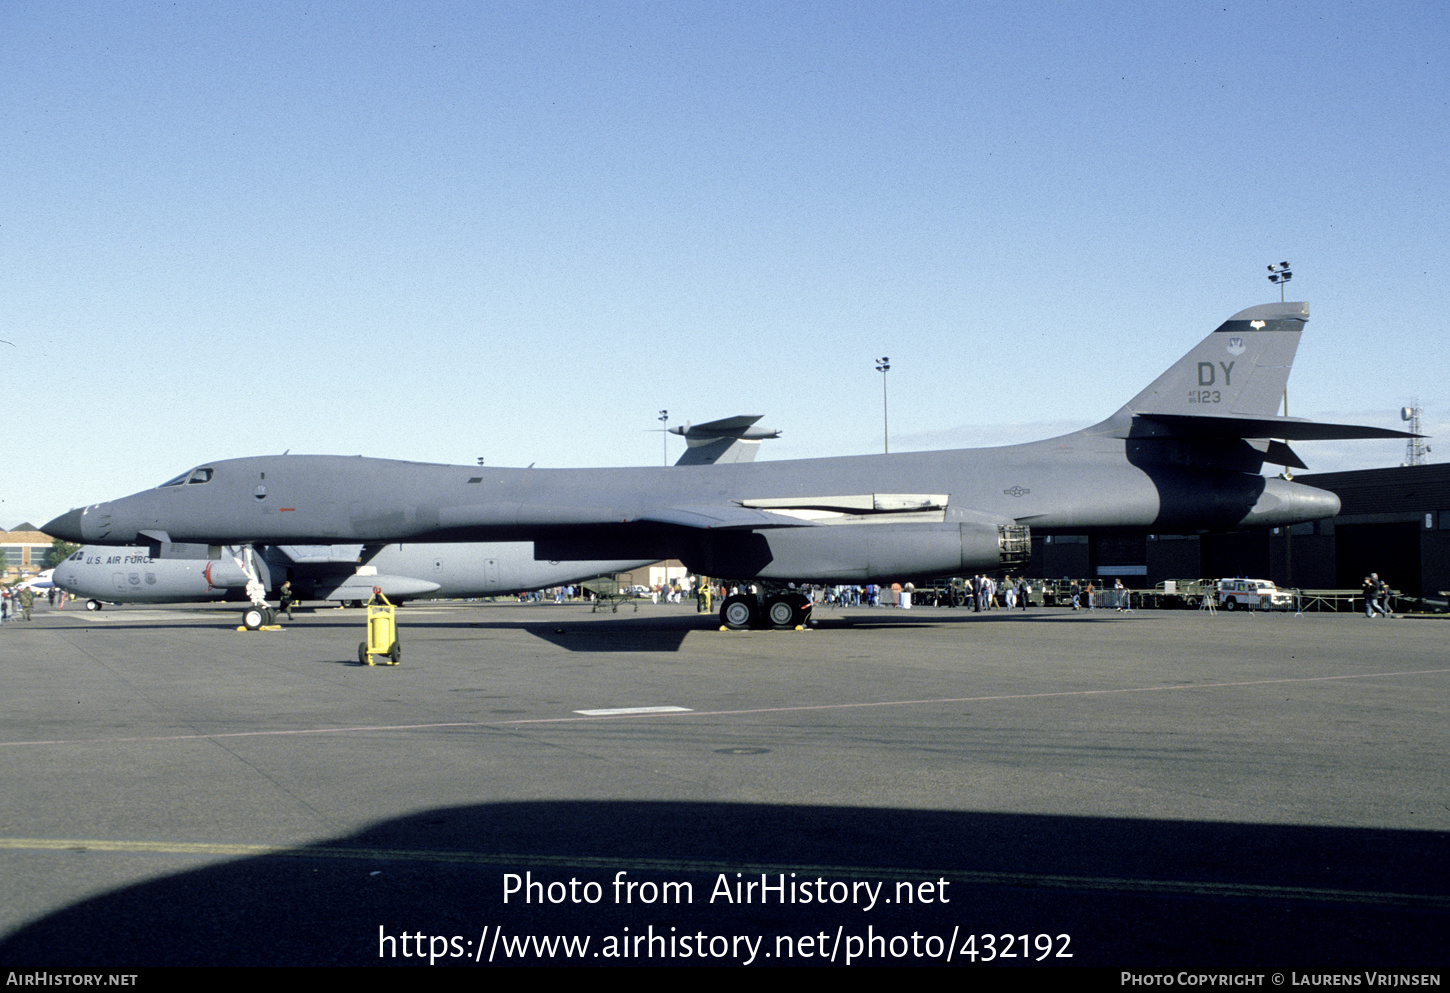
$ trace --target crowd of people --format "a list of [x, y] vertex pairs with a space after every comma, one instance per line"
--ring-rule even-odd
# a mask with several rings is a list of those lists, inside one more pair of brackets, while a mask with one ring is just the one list
[[[1030, 600], [1027, 578], [1006, 576], [1001, 581], [982, 573], [953, 583], [954, 594], [950, 602], [969, 606], [975, 611], [1026, 609]], [[814, 603], [840, 607], [883, 606], [910, 609], [918, 590], [910, 583], [885, 586], [874, 584], [801, 587]], [[689, 576], [663, 584], [630, 588], [634, 594], [649, 597], [653, 602], [680, 603], [695, 597], [701, 610], [709, 611], [711, 602], [741, 592], [755, 592], [755, 587], [740, 587], [699, 581]], [[30, 620], [35, 600], [42, 597], [50, 606], [63, 610], [71, 595], [53, 586], [40, 593], [26, 585], [0, 587], [0, 623], [12, 620]], [[1119, 578], [1111, 588], [1097, 589], [1091, 581], [1071, 581], [1068, 588], [1072, 610], [1089, 610], [1105, 606], [1121, 611], [1129, 608], [1128, 591]], [[1362, 582], [1366, 618], [1390, 617], [1391, 588], [1377, 573], [1372, 573]], [[570, 584], [518, 594], [519, 602], [546, 602], [563, 603], [594, 600], [596, 595], [581, 585]], [[284, 600], [291, 600], [290, 590], [284, 589]], [[933, 591], [937, 603], [941, 595]]]
[[[18, 585], [16, 586], [0, 587], [0, 623], [12, 620], [31, 620], [34, 603], [37, 598], [36, 590], [29, 586]], [[69, 599], [69, 594], [51, 585], [40, 597], [51, 606], [62, 610]]]

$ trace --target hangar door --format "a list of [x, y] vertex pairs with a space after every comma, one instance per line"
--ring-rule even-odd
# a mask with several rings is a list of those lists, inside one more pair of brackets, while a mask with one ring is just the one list
[[1384, 524], [1335, 525], [1337, 586], [1347, 589], [1358, 589], [1367, 575], [1376, 571], [1392, 588], [1410, 595], [1421, 595], [1420, 531], [1421, 526], [1417, 521]]

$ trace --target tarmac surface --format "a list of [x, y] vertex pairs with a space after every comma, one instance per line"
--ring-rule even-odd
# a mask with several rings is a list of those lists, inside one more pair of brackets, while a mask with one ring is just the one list
[[51, 967], [250, 964], [876, 964], [1439, 970], [1450, 960], [1450, 623], [1439, 620], [1146, 611], [818, 609], [814, 631], [722, 632], [690, 604], [591, 614], [588, 605], [419, 604], [400, 609], [401, 666], [360, 667], [363, 611], [304, 610], [278, 631], [239, 633], [236, 607], [37, 608], [36, 620], [0, 626], [0, 967]]

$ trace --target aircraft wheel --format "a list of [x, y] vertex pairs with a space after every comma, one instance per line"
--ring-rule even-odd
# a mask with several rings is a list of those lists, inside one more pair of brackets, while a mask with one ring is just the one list
[[766, 617], [770, 625], [777, 628], [793, 628], [796, 624], [795, 620], [798, 609], [794, 601], [795, 597], [788, 595], [778, 595], [768, 599], [765, 610]]
[[243, 611], [242, 619], [244, 628], [250, 631], [259, 630], [265, 623], [265, 613], [262, 608], [254, 607], [250, 607]]
[[1237, 603], [1234, 598], [1230, 597], [1223, 604], [1224, 610], [1232, 612], [1237, 608]]
[[370, 664], [368, 650], [367, 641], [359, 643], [358, 654], [359, 664], [365, 666]]
[[86, 609], [89, 611], [98, 611], [102, 609], [104, 605], [101, 601], [94, 599], [89, 599], [86, 604]]
[[736, 630], [748, 629], [753, 626], [759, 614], [759, 607], [754, 596], [737, 594], [727, 598], [721, 608], [720, 613], [721, 621], [724, 626]]
[[389, 651], [389, 656], [392, 665], [398, 665], [400, 661], [400, 642], [395, 640], [392, 644]]
[[276, 612], [274, 608], [268, 607], [264, 609], [264, 625], [269, 626], [274, 625], [276, 620]]

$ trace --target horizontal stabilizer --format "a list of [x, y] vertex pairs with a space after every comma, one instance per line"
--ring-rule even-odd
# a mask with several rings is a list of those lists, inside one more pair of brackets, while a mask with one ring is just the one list
[[1402, 439], [1420, 436], [1396, 430], [1369, 426], [1326, 423], [1297, 418], [1244, 416], [1229, 414], [1209, 415], [1154, 413], [1136, 413], [1130, 437], [1160, 436], [1166, 437], [1223, 438], [1272, 438], [1307, 441], [1358, 439]]
[[1284, 466], [1293, 469], [1308, 469], [1308, 467], [1290, 447], [1282, 442], [1276, 440], [1270, 441], [1262, 460], [1271, 464]]
[[753, 427], [762, 415], [739, 415], [699, 424], [670, 428], [669, 432], [684, 436], [688, 447], [676, 464], [683, 466], [750, 462], [755, 460], [761, 441], [780, 437], [780, 430]]
[[[744, 436], [753, 425], [761, 419], [762, 415], [738, 415], [694, 425], [677, 426], [668, 430], [673, 433], [689, 438], [726, 435], [731, 436]], [[779, 433], [758, 429], [766, 434], [773, 436]]]

